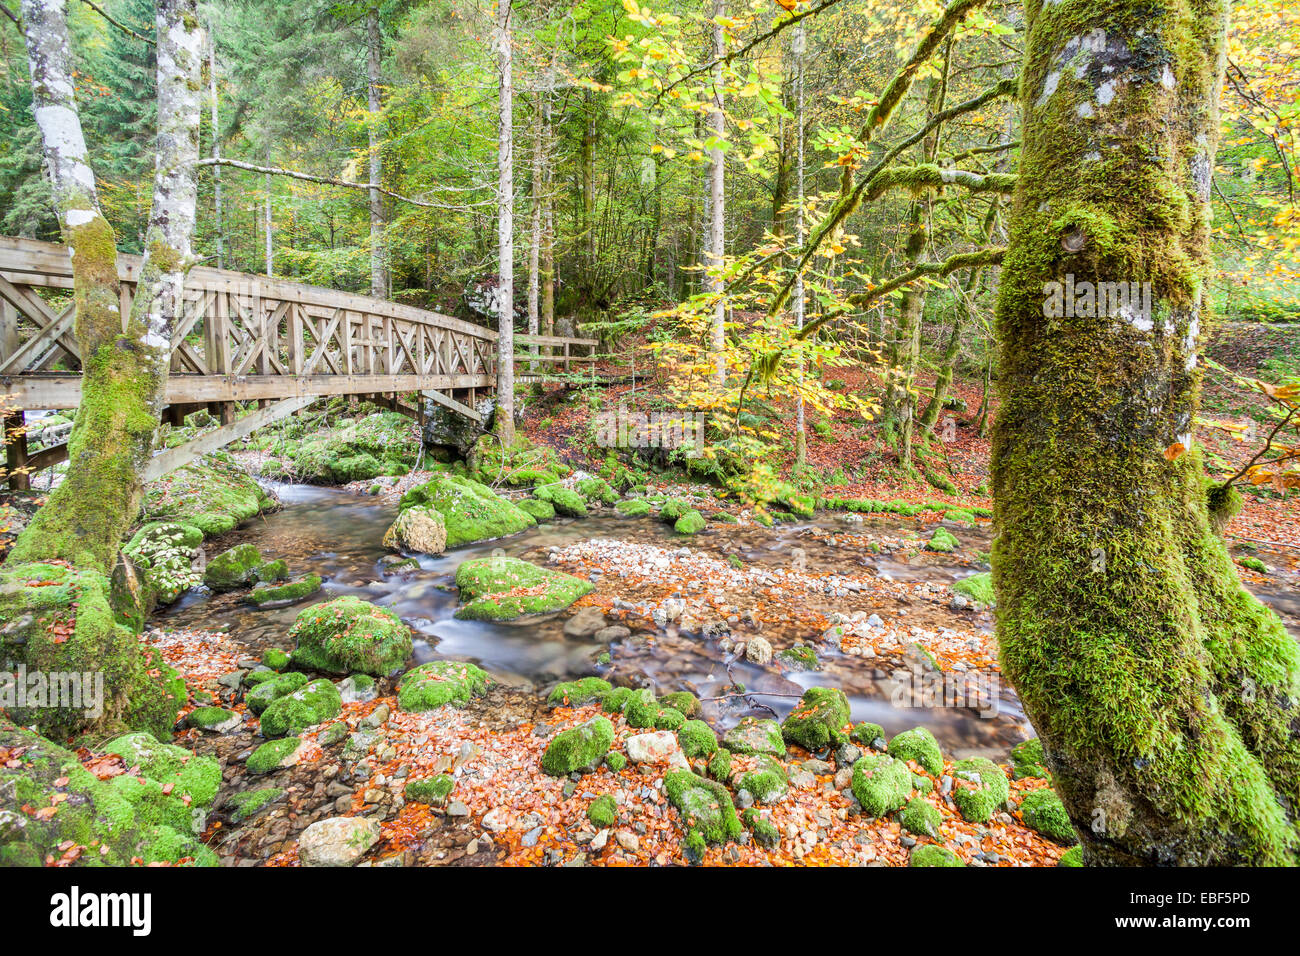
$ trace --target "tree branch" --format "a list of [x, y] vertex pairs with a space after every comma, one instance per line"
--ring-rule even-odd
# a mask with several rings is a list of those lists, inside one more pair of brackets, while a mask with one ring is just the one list
[[424, 208], [443, 209], [459, 209], [478, 204], [450, 205], [411, 198], [369, 183], [353, 182], [330, 177], [316, 175], [279, 167], [263, 166], [242, 161], [224, 158], [208, 157], [198, 161], [196, 166], [223, 166], [261, 174], [282, 176], [308, 182], [360, 190], [376, 189], [381, 193], [397, 201]]
[[93, 0], [82, 0], [80, 1], [95, 11], [109, 23], [113, 26], [138, 40], [152, 46], [156, 46], [155, 40], [132, 29], [114, 18]]

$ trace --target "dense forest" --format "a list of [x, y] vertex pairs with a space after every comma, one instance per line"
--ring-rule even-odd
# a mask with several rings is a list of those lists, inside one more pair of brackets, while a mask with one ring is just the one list
[[[0, 863], [339, 865], [782, 864], [965, 866], [1295, 865], [1300, 859], [1300, 601], [1300, 210], [1297, 206], [1300, 12], [1283, 0], [707, 0], [542, 2], [445, 0], [0, 0], [0, 368], [9, 490], [0, 497], [0, 650], [0, 809], [25, 825], [0, 828]], [[93, 707], [53, 693], [67, 673]]]

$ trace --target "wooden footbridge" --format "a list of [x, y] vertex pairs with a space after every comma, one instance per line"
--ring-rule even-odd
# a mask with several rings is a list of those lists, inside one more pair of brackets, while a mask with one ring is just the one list
[[[379, 299], [272, 278], [197, 266], [187, 276], [182, 314], [173, 333], [171, 368], [167, 386], [168, 418], [175, 422], [196, 408], [208, 408], [221, 418], [221, 428], [154, 458], [151, 478], [303, 408], [321, 396], [361, 395], [418, 417], [423, 410], [403, 405], [400, 396], [418, 393], [477, 421], [476, 398], [495, 389], [496, 331], [453, 317]], [[62, 245], [0, 236], [0, 400], [6, 408], [6, 457], [12, 487], [26, 484], [26, 476], [67, 458], [66, 442], [28, 456], [24, 420], [25, 411], [76, 408], [80, 398], [80, 353], [73, 333], [72, 268], [68, 249]], [[571, 371], [575, 362], [591, 368], [597, 343], [592, 339], [515, 335], [516, 347], [531, 350], [515, 356], [516, 366]], [[129, 315], [141, 264], [139, 256], [118, 256], [122, 315]], [[255, 402], [258, 410], [236, 418], [236, 402]], [[537, 381], [547, 374], [517, 375], [517, 381]]]

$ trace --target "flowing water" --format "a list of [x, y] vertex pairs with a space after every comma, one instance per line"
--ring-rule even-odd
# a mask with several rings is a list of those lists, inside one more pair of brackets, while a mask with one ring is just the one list
[[[849, 697], [854, 721], [874, 720], [890, 734], [919, 724], [931, 728], [946, 749], [959, 755], [1005, 753], [1006, 747], [1032, 733], [1009, 686], [1002, 685], [992, 708], [897, 706], [896, 664], [822, 651], [821, 670], [783, 674], [725, 653], [717, 640], [648, 624], [614, 646], [564, 635], [562, 615], [513, 623], [463, 621], [453, 618], [458, 602], [452, 579], [458, 565], [466, 559], [502, 553], [545, 564], [548, 549], [599, 538], [676, 550], [684, 543], [667, 525], [649, 518], [629, 519], [608, 514], [551, 522], [506, 539], [463, 547], [445, 555], [419, 555], [419, 570], [396, 573], [386, 568], [382, 536], [396, 513], [395, 503], [316, 486], [276, 485], [283, 510], [248, 522], [219, 544], [252, 543], [268, 558], [287, 558], [294, 575], [315, 571], [325, 580], [324, 590], [310, 600], [284, 608], [256, 609], [241, 602], [238, 593], [214, 595], [198, 588], [158, 615], [158, 625], [220, 631], [255, 656], [269, 646], [291, 650], [286, 635], [295, 617], [310, 603], [352, 593], [392, 610], [414, 629], [416, 662], [445, 657], [474, 661], [508, 684], [541, 690], [558, 680], [599, 673], [618, 683], [653, 687], [658, 693], [687, 688], [706, 699], [739, 680], [754, 697], [706, 702], [706, 718], [724, 728], [748, 713], [786, 715], [804, 689], [815, 684], [841, 687]], [[794, 548], [803, 549], [809, 566], [864, 578], [944, 584], [975, 572], [969, 556], [989, 548], [988, 528], [958, 530], [963, 554], [948, 556], [897, 549], [878, 554], [855, 547], [836, 547], [824, 531], [847, 529], [834, 515], [772, 529], [715, 524], [688, 544], [721, 557], [734, 553], [749, 566], [788, 567]], [[939, 601], [911, 602], [908, 620], [934, 630], [945, 627], [969, 632], [992, 630], [988, 615], [952, 611]], [[873, 516], [849, 531], [890, 540], [923, 540], [930, 532], [912, 521]], [[1296, 592], [1280, 588], [1260, 595], [1282, 613], [1300, 613]], [[781, 631], [780, 625], [763, 630], [779, 650], [796, 639], [811, 640], [814, 634]], [[597, 585], [610, 596], [620, 596], [617, 577]], [[607, 650], [613, 655], [613, 668], [599, 666], [596, 659]]]

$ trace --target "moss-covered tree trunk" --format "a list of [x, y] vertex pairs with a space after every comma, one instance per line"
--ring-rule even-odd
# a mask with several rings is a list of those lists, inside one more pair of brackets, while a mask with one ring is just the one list
[[[1087, 861], [1099, 864], [1279, 864], [1297, 860], [1296, 812], [1300, 807], [1300, 666], [1295, 645], [1276, 617], [1246, 592], [1209, 522], [1201, 457], [1191, 438], [1199, 388], [1197, 353], [1209, 270], [1208, 220], [1226, 27], [1224, 0], [1170, 0], [1161, 6], [1133, 0], [1030, 0], [1026, 7], [1028, 39], [1022, 86], [1025, 143], [997, 309], [1001, 406], [994, 430], [993, 473], [998, 528], [993, 559], [1002, 665], [1042, 738], [1057, 789], [1082, 840]], [[1063, 306], [1053, 282], [1067, 283], [1151, 283], [1150, 310], [1139, 295]]]

